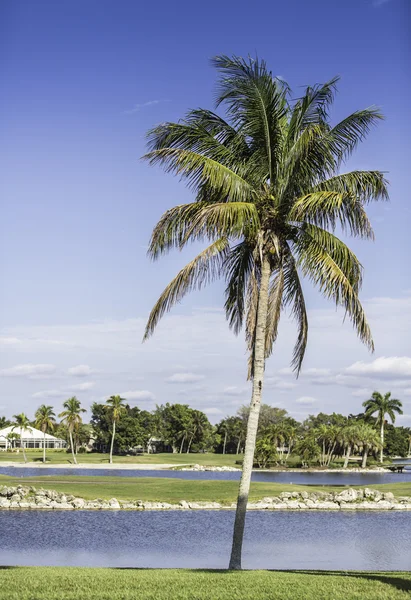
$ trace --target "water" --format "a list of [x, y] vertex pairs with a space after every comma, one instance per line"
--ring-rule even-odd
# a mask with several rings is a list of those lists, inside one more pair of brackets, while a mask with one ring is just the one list
[[[227, 568], [234, 516], [234, 511], [158, 512], [116, 512], [0, 511], [0, 565], [172, 568]], [[268, 512], [261, 511], [248, 513], [245, 534], [243, 567], [251, 569], [316, 569], [409, 570], [411, 566], [411, 537], [409, 533], [411, 514], [397, 513]]]
[[[240, 472], [205, 472], [162, 470], [148, 470], [104, 469], [42, 468], [0, 467], [0, 474], [21, 478], [30, 477], [61, 476], [65, 475], [76, 476], [100, 476], [138, 478], [143, 477], [158, 477], [175, 478], [189, 480], [239, 480]], [[401, 474], [393, 473], [363, 473], [359, 472], [353, 473], [343, 473], [285, 472], [254, 472], [252, 476], [253, 481], [305, 485], [351, 485], [364, 486], [376, 484], [411, 482], [411, 468]]]

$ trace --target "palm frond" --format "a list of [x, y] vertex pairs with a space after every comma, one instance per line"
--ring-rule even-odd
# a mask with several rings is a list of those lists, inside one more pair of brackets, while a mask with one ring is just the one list
[[143, 156], [151, 165], [160, 164], [164, 167], [166, 172], [173, 173], [187, 179], [191, 188], [197, 190], [206, 184], [211, 190], [218, 191], [221, 195], [220, 201], [224, 201], [227, 197], [232, 201], [248, 201], [255, 195], [255, 191], [250, 183], [243, 178], [240, 173], [209, 157], [194, 151], [177, 148], [164, 148], [152, 151]]
[[151, 312], [146, 327], [144, 336], [144, 340], [150, 337], [162, 316], [167, 312], [186, 295], [189, 291], [202, 289], [206, 285], [221, 275], [221, 266], [225, 257], [229, 243], [226, 238], [222, 238], [213, 243], [203, 251], [180, 271], [164, 290]]
[[357, 197], [343, 192], [332, 190], [325, 190], [312, 192], [300, 198], [296, 199], [289, 215], [290, 220], [311, 223], [319, 226], [323, 228], [330, 228], [334, 230], [338, 222], [344, 231], [348, 231], [351, 235], [361, 237], [367, 239], [373, 239], [374, 235], [373, 230], [362, 204]]
[[284, 281], [283, 304], [291, 308], [291, 314], [297, 324], [298, 331], [297, 338], [293, 351], [293, 355], [291, 365], [298, 375], [301, 369], [306, 349], [308, 338], [308, 320], [303, 290], [301, 284], [295, 260], [289, 249], [284, 261]]
[[227, 285], [225, 293], [226, 297], [225, 306], [226, 314], [229, 325], [237, 335], [242, 328], [245, 309], [246, 297], [246, 291], [248, 287], [248, 279], [254, 266], [253, 249], [245, 240], [229, 250], [225, 259], [223, 267], [226, 274]]
[[364, 140], [372, 128], [380, 121], [384, 119], [383, 115], [377, 107], [372, 106], [366, 109], [354, 112], [331, 129], [329, 133], [329, 138], [333, 146], [335, 154], [340, 161], [347, 159], [352, 153], [360, 142]]
[[266, 329], [265, 352], [265, 358], [269, 357], [272, 353], [274, 344], [277, 338], [278, 333], [278, 329], [281, 313], [283, 299], [284, 285], [284, 272], [281, 266], [270, 283]]
[[189, 240], [208, 239], [215, 239], [223, 236], [231, 238], [251, 237], [256, 235], [260, 227], [260, 222], [258, 212], [256, 207], [253, 203], [239, 202], [231, 202], [207, 204], [193, 216], [190, 226], [187, 229], [183, 243], [185, 243]]
[[353, 171], [338, 175], [321, 182], [314, 187], [313, 191], [335, 191], [356, 199], [363, 204], [373, 200], [376, 201], [380, 200], [385, 201], [389, 200], [388, 188], [388, 182], [385, 178], [383, 173], [378, 171]]
[[[306, 233], [299, 238], [295, 246], [298, 257], [298, 264], [301, 268], [303, 275], [313, 282], [327, 299], [333, 299], [337, 305], [343, 305], [350, 318], [360, 339], [373, 351], [374, 347], [371, 332], [364, 311], [357, 294], [358, 282], [349, 280], [358, 269], [357, 265], [348, 266], [349, 256], [345, 253], [346, 274], [337, 261], [337, 256], [333, 257], [319, 241]], [[344, 252], [341, 245], [338, 252]]]

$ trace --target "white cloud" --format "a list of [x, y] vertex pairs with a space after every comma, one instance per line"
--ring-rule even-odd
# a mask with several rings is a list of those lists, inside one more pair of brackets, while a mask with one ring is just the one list
[[202, 409], [204, 410], [202, 411], [208, 415], [215, 416], [220, 416], [224, 414], [219, 408], [211, 407], [209, 408]]
[[156, 99], [154, 100], [150, 100], [143, 103], [139, 103], [135, 104], [133, 108], [129, 110], [125, 110], [123, 114], [133, 114], [140, 111], [143, 108], [160, 104], [162, 102], [167, 102], [167, 100], [162, 100]]
[[69, 375], [77, 377], [84, 377], [89, 375], [93, 373], [93, 371], [89, 365], [82, 364], [84, 365], [79, 365], [69, 368], [68, 371], [67, 371]]
[[314, 398], [309, 396], [302, 396], [296, 400], [296, 403], [300, 405], [311, 405], [317, 402], [318, 401]]
[[25, 378], [34, 379], [47, 378], [55, 373], [56, 369], [55, 365], [49, 364], [36, 364], [29, 363], [25, 364], [21, 364], [10, 368], [0, 370], [0, 376], [7, 377], [21, 377]]
[[280, 378], [273, 376], [269, 376], [265, 378], [265, 387], [270, 388], [274, 388], [278, 390], [285, 391], [291, 390], [291, 389], [295, 388], [297, 384], [289, 381], [286, 381]]
[[91, 381], [87, 382], [85, 382], [71, 386], [70, 389], [70, 390], [75, 391], [86, 391], [91, 389], [95, 387], [95, 382]]
[[362, 377], [374, 377], [383, 379], [402, 378], [411, 378], [411, 358], [406, 356], [400, 357], [381, 357], [369, 362], [358, 361], [347, 368], [346, 371], [348, 374]]
[[365, 401], [366, 400], [371, 396], [372, 392], [373, 391], [369, 388], [360, 388], [352, 392], [352, 396], [361, 398]]
[[202, 380], [206, 378], [204, 377], [206, 376], [197, 374], [191, 373], [176, 373], [166, 379], [167, 383], [194, 383]]
[[34, 393], [32, 396], [33, 398], [42, 399], [56, 398], [60, 398], [68, 396], [68, 393], [64, 391], [60, 390], [45, 390]]
[[223, 389], [223, 395], [228, 396], [242, 396], [248, 392], [249, 390], [247, 387], [243, 386], [228, 386]]
[[128, 390], [130, 391], [122, 392], [120, 395], [128, 401], [136, 400], [143, 401], [150, 401], [155, 400], [155, 395], [151, 392], [147, 390]]

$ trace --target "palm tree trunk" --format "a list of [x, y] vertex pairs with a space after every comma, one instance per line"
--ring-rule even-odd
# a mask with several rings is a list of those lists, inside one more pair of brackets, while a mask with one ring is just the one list
[[343, 467], [344, 469], [347, 468], [351, 452], [351, 444], [349, 444], [347, 450]]
[[182, 439], [181, 446], [180, 444], [180, 449], [179, 453], [181, 454], [182, 453], [185, 440], [185, 436], [186, 438], [185, 434]]
[[262, 262], [260, 288], [258, 302], [253, 365], [253, 382], [249, 416], [247, 426], [242, 473], [239, 488], [233, 535], [232, 549], [230, 558], [229, 569], [241, 570], [241, 556], [247, 504], [249, 493], [253, 464], [263, 384], [265, 361], [265, 342], [269, 292], [270, 268], [268, 258], [264, 257]]
[[24, 462], [27, 463], [27, 458], [26, 456], [24, 443], [23, 438], [23, 432], [21, 429], [21, 445], [23, 453]]
[[109, 462], [111, 465], [113, 461], [112, 459], [113, 453], [113, 449], [115, 436], [115, 432], [116, 426], [115, 421], [113, 421], [113, 430], [111, 444], [110, 451], [110, 455]]
[[72, 456], [73, 458], [74, 464], [77, 464], [77, 462], [74, 450], [73, 439], [71, 430], [69, 429], [70, 444], [72, 452]]
[[43, 442], [43, 463], [46, 463], [46, 445], [45, 447], [46, 441], [46, 433], [44, 430], [43, 432], [44, 437]]
[[226, 430], [224, 438], [223, 451], [223, 455], [225, 455], [226, 446], [227, 438], [227, 432]]
[[368, 446], [365, 446], [364, 448], [362, 462], [362, 468], [366, 468], [368, 453]]
[[189, 453], [193, 439], [195, 434], [193, 434], [190, 439], [187, 449], [187, 454]]
[[241, 437], [240, 439], [239, 437], [236, 449], [236, 455], [240, 454], [239, 453], [241, 441]]
[[380, 436], [381, 440], [380, 459], [380, 463], [383, 463], [383, 455], [384, 437], [384, 419], [383, 417], [381, 424], [381, 429]]

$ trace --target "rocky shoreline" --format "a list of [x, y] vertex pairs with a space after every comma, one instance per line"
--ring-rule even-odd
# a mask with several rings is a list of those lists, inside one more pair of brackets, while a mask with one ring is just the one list
[[[379, 474], [392, 472], [388, 469], [383, 467], [374, 467], [368, 468], [353, 467], [345, 469], [336, 469], [320, 468], [322, 469], [308, 468], [304, 469], [300, 468], [281, 468], [259, 469], [252, 469], [256, 472], [276, 472], [283, 473], [287, 472], [298, 473], [369, 473]], [[237, 472], [242, 470], [239, 468], [224, 466], [208, 466], [195, 464], [195, 465], [184, 467], [175, 466], [174, 470], [184, 471], [205, 472]]]
[[[177, 505], [163, 502], [145, 502], [140, 500], [130, 501], [120, 501], [115, 498], [108, 500], [97, 499], [87, 500], [55, 491], [25, 486], [9, 487], [4, 485], [0, 489], [0, 509], [63, 510], [211, 510], [232, 509], [236, 507], [235, 503], [228, 505], [223, 505], [217, 502], [192, 502], [181, 500]], [[247, 505], [248, 510], [411, 510], [411, 497], [396, 497], [390, 492], [385, 493], [367, 488], [357, 489], [347, 488], [340, 492], [282, 492], [278, 497], [267, 497], [255, 503], [251, 503]]]

